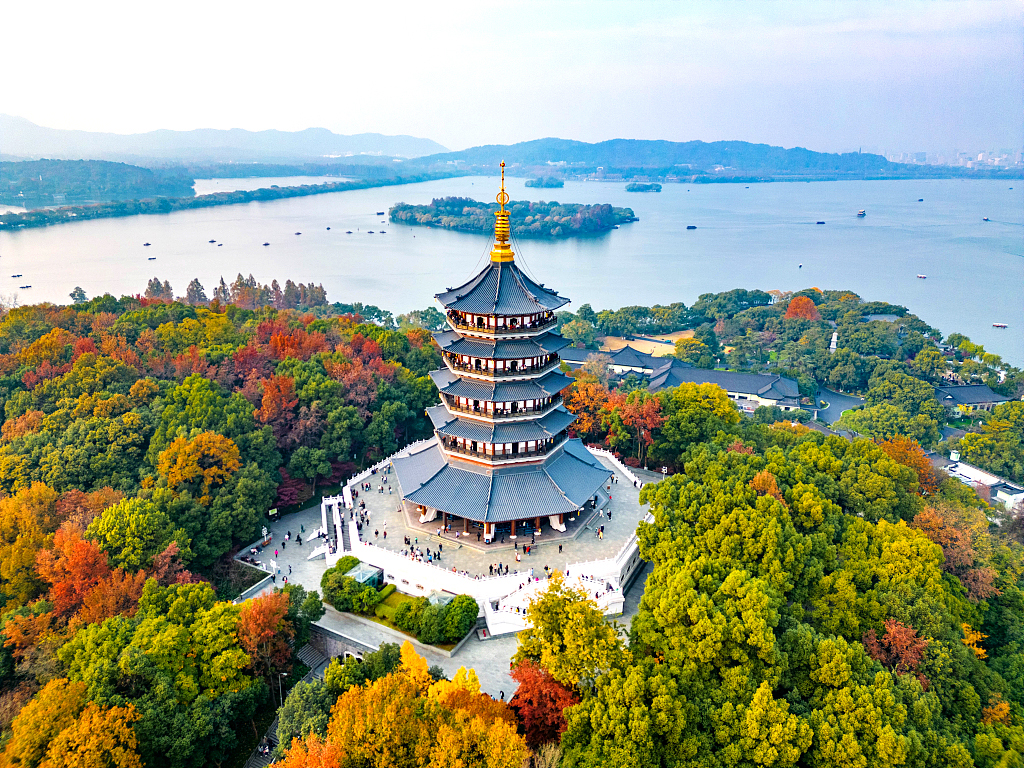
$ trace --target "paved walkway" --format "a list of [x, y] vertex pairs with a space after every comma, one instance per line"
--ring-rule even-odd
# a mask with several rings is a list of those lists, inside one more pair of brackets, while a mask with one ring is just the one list
[[853, 409], [861, 406], [866, 402], [864, 398], [838, 393], [828, 389], [822, 388], [818, 391], [818, 399], [823, 400], [829, 404], [827, 408], [819, 409], [818, 414], [819, 418], [829, 424], [833, 424], [838, 421], [844, 411]]
[[[605, 486], [605, 493], [611, 495], [611, 501], [602, 509], [576, 521], [575, 537], [551, 536], [545, 519], [540, 536], [519, 536], [514, 542], [507, 537], [490, 545], [477, 541], [476, 532], [455, 538], [455, 530], [438, 536], [436, 532], [441, 526], [440, 518], [432, 524], [422, 524], [402, 511], [395, 473], [373, 475], [370, 480], [375, 490], [361, 492], [356, 503], [365, 502], [369, 518], [361, 531], [362, 540], [398, 552], [407, 550], [406, 537], [420, 550], [441, 553], [440, 565], [468, 572], [472, 575], [489, 575], [489, 567], [500, 563], [509, 566], [510, 570], [533, 568], [541, 572], [545, 565], [560, 570], [573, 563], [614, 557], [646, 514], [646, 509], [639, 504], [639, 490], [617, 472], [619, 482]], [[390, 480], [384, 487], [393, 487], [392, 494], [376, 491], [385, 476]], [[604, 538], [599, 538], [596, 533], [601, 525], [605, 525]], [[646, 479], [661, 479], [660, 474], [645, 473]], [[530, 545], [531, 554], [526, 556], [523, 547]], [[614, 466], [602, 460], [614, 472]]]

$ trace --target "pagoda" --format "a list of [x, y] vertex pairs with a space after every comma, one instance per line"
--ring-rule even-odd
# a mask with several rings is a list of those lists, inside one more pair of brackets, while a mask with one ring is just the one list
[[447, 328], [433, 335], [446, 366], [430, 374], [441, 394], [441, 403], [426, 410], [436, 430], [433, 438], [410, 449], [392, 462], [405, 506], [423, 523], [439, 522], [467, 532], [479, 531], [487, 542], [503, 534], [541, 533], [544, 523], [562, 534], [579, 512], [605, 501], [604, 484], [612, 473], [578, 440], [569, 438], [567, 430], [576, 417], [564, 407], [561, 393], [573, 381], [561, 372], [559, 352], [569, 344], [556, 330], [555, 312], [570, 300], [530, 278], [514, 263], [503, 163], [493, 246], [486, 268], [466, 283], [435, 296], [446, 312]]

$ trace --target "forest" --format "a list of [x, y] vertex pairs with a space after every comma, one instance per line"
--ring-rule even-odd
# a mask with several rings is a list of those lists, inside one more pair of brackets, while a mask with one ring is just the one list
[[[561, 238], [597, 234], [610, 230], [621, 224], [637, 221], [632, 209], [601, 205], [563, 204], [556, 202], [511, 201], [508, 205], [512, 233], [517, 236]], [[446, 197], [433, 199], [429, 205], [413, 205], [398, 203], [389, 209], [389, 218], [392, 222], [415, 226], [434, 226], [452, 230], [485, 234], [494, 233], [494, 214], [498, 209], [497, 203], [483, 204], [468, 198]]]
[[[788, 372], [812, 398], [819, 383], [865, 394], [867, 406], [847, 414], [854, 439], [824, 434], [766, 407], [745, 418], [720, 387], [690, 384], [651, 394], [637, 376], [614, 383], [600, 358], [573, 372], [564, 403], [578, 416], [573, 435], [615, 451], [629, 464], [667, 466], [669, 478], [642, 491], [654, 518], [638, 528], [642, 557], [653, 565], [629, 633], [606, 621], [594, 604], [553, 576], [548, 593], [530, 607], [531, 628], [519, 636], [513, 672], [519, 688], [508, 703], [484, 694], [472, 669], [446, 677], [407, 647], [384, 646], [361, 661], [334, 659], [323, 680], [294, 685], [277, 714], [283, 766], [604, 766], [1012, 766], [1024, 763], [1024, 520], [933, 469], [925, 449], [959, 447], [965, 459], [1015, 478], [1024, 466], [1022, 372], [957, 333], [944, 337], [902, 307], [864, 301], [850, 292], [808, 290], [791, 295], [741, 290], [703, 295], [692, 305], [564, 313], [562, 332], [694, 330], [674, 351], [693, 365]], [[277, 708], [271, 683], [304, 669], [294, 655], [325, 610], [320, 594], [292, 585], [239, 605], [231, 555], [256, 537], [270, 507], [294, 511], [363, 467], [432, 432], [423, 410], [439, 397], [427, 373], [442, 364], [428, 330], [441, 322], [433, 308], [396, 317], [374, 306], [330, 304], [321, 285], [285, 282], [283, 287], [240, 276], [208, 291], [195, 279], [182, 295], [155, 276], [141, 295], [90, 298], [77, 288], [71, 304], [4, 308], [0, 331], [0, 766], [215, 766], [241, 764]], [[417, 603], [390, 615], [380, 594], [372, 606], [341, 571], [323, 582], [324, 597], [344, 610], [376, 611], [430, 642], [464, 635], [473, 612], [469, 602], [442, 613]], [[984, 383], [1013, 397], [952, 441], [942, 441], [932, 384], [950, 378]], [[839, 331], [840, 349], [830, 354], [831, 320]]]
[[449, 177], [451, 172], [436, 172], [402, 176], [384, 177], [289, 187], [275, 187], [214, 193], [193, 197], [189, 179], [189, 197], [160, 197], [141, 199], [136, 198], [86, 205], [65, 205], [55, 208], [31, 210], [21, 213], [0, 214], [0, 229], [33, 228], [90, 219], [122, 217], [143, 214], [162, 214], [174, 211], [273, 200], [411, 183]]
[[127, 164], [95, 160], [38, 160], [17, 162], [0, 162], [0, 203], [32, 208], [68, 203], [103, 202], [162, 197], [189, 198], [193, 196], [193, 178], [180, 169], [153, 170]]

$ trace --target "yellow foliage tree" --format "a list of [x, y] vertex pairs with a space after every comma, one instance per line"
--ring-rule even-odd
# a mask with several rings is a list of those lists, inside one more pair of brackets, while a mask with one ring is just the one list
[[58, 734], [50, 744], [45, 761], [40, 764], [40, 768], [142, 768], [142, 761], [137, 751], [138, 741], [132, 723], [140, 718], [133, 707], [104, 709], [90, 702], [76, 720]]
[[212, 488], [225, 484], [241, 467], [240, 452], [236, 444], [229, 438], [214, 432], [204, 432], [191, 439], [180, 437], [176, 439], [158, 456], [158, 471], [172, 489], [187, 487], [198, 492], [201, 504], [210, 504]]
[[964, 633], [964, 637], [962, 641], [966, 647], [972, 651], [978, 659], [983, 659], [987, 658], [987, 652], [977, 644], [985, 639], [989, 636], [973, 629], [969, 624], [965, 623], [961, 625]]

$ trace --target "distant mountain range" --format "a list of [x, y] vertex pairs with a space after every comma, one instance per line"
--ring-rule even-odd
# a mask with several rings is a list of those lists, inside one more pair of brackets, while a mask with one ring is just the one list
[[702, 181], [766, 180], [770, 179], [883, 178], [964, 175], [959, 169], [949, 167], [909, 165], [890, 162], [880, 155], [856, 153], [837, 154], [816, 152], [802, 148], [786, 148], [740, 141], [690, 142], [618, 139], [595, 143], [553, 138], [547, 138], [509, 145], [489, 145], [417, 158], [413, 163], [426, 166], [442, 165], [493, 172], [501, 161], [516, 175], [557, 174], [567, 176], [594, 174], [630, 179], [674, 178]]
[[262, 131], [203, 129], [188, 131], [159, 130], [136, 134], [119, 134], [57, 129], [39, 126], [23, 118], [0, 114], [0, 151], [5, 159], [36, 159], [40, 158], [117, 160], [143, 164], [147, 161], [175, 161], [208, 163], [237, 162], [290, 163], [336, 157], [351, 162], [354, 156], [379, 156], [411, 158], [448, 151], [445, 147], [432, 140], [402, 135], [394, 136], [372, 133], [345, 135], [336, 134], [324, 128], [314, 128], [293, 132], [273, 130]]

